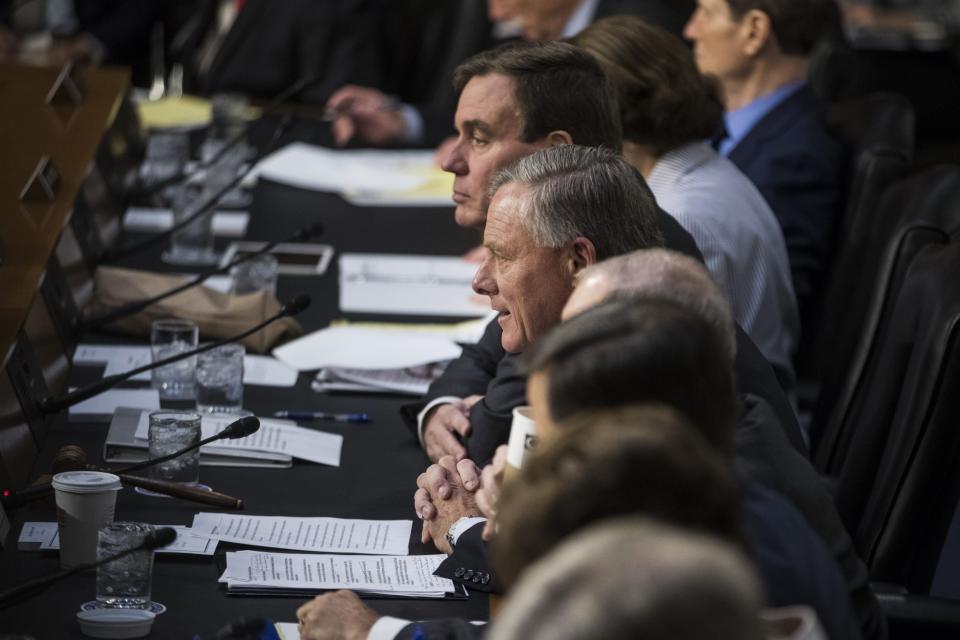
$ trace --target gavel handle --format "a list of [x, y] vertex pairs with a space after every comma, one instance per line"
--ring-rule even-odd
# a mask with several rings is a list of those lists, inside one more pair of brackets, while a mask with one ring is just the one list
[[[124, 474], [116, 474], [124, 484], [136, 486], [156, 492], [203, 504], [230, 509], [243, 509], [243, 503], [241, 499], [217, 492], [198, 489], [185, 484]], [[113, 473], [110, 470], [88, 465], [88, 469]]]

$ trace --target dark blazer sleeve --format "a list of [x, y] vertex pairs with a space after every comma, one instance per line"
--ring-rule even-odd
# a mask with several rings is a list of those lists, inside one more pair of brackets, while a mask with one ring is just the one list
[[479, 523], [462, 533], [454, 549], [454, 553], [444, 560], [433, 574], [439, 577], [447, 578], [462, 584], [469, 590], [479, 591], [498, 594], [503, 592], [494, 572], [489, 563], [487, 543], [481, 539], [484, 523]]
[[737, 351], [734, 365], [739, 393], [761, 397], [769, 404], [790, 445], [804, 457], [808, 457], [809, 451], [803, 438], [797, 417], [772, 366], [766, 359], [743, 329], [737, 323], [736, 328], [736, 345]]

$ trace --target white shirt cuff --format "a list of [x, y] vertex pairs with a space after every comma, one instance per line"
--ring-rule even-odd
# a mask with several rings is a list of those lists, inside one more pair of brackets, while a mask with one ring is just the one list
[[412, 621], [388, 616], [383, 616], [378, 619], [368, 633], [367, 640], [393, 640], [399, 635], [400, 631], [411, 623]]
[[480, 523], [485, 523], [487, 519], [483, 517], [463, 517], [456, 521], [449, 529], [449, 535], [455, 547], [461, 535], [468, 530]]
[[405, 124], [405, 131], [402, 140], [406, 143], [416, 143], [422, 140], [424, 132], [424, 124], [423, 117], [416, 108], [409, 104], [404, 103], [400, 105], [400, 112]]
[[443, 404], [452, 404], [462, 400], [462, 398], [453, 396], [441, 396], [429, 402], [417, 416], [417, 433], [419, 442], [423, 447], [423, 432], [425, 416], [434, 408]]

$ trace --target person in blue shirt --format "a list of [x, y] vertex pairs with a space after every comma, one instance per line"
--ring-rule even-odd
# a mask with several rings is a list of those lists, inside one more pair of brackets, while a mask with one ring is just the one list
[[794, 287], [805, 331], [816, 317], [817, 298], [824, 272], [828, 265], [837, 223], [845, 198], [846, 157], [842, 145], [830, 136], [824, 122], [823, 109], [806, 80], [811, 53], [837, 13], [831, 0], [700, 0], [683, 34], [693, 42], [695, 59], [701, 72], [716, 77], [722, 86], [725, 110], [723, 131], [714, 142], [718, 151], [736, 164], [758, 188], [780, 222], [786, 243]]

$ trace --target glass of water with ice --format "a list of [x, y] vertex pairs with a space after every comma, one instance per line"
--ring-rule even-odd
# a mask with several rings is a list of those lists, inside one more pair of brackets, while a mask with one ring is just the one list
[[[149, 414], [148, 453], [151, 460], [174, 453], [200, 441], [201, 437], [201, 416], [197, 413], [189, 411], [159, 410]], [[189, 484], [196, 484], [199, 480], [199, 448], [172, 459], [155, 465], [151, 467], [151, 476], [156, 479]]]
[[[155, 320], [151, 327], [151, 347], [152, 361], [155, 362], [196, 348], [198, 344], [198, 327], [193, 321], [177, 319]], [[160, 398], [166, 400], [188, 400], [194, 398], [194, 384], [196, 357], [193, 356], [171, 364], [151, 370], [152, 387], [159, 390]]]
[[[97, 568], [96, 591], [97, 606], [104, 608], [129, 608], [142, 609], [149, 606], [151, 595], [152, 567], [154, 550], [150, 549], [134, 552], [116, 560], [104, 564]], [[100, 529], [98, 537], [97, 556], [99, 560], [140, 545], [153, 530], [152, 525], [130, 522], [115, 522]]]
[[196, 392], [197, 410], [204, 413], [242, 414], [243, 392], [243, 373], [245, 349], [242, 344], [232, 343], [209, 350], [199, 355], [196, 372]]

